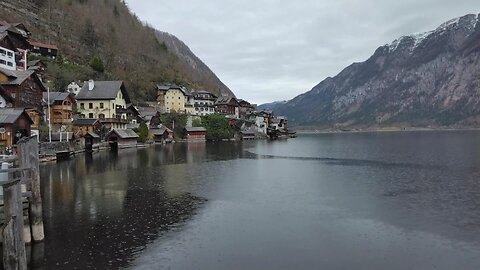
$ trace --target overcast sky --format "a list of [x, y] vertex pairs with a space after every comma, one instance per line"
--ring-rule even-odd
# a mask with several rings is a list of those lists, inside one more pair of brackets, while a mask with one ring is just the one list
[[431, 30], [447, 20], [470, 13], [480, 13], [479, 0], [303, 0], [299, 1], [279, 0], [127, 0], [128, 5], [141, 20], [149, 23], [159, 30], [168, 32], [175, 35], [185, 42], [198, 57], [203, 60], [238, 97], [260, 104], [273, 101], [290, 99], [310, 89], [328, 76], [334, 76], [351, 63], [365, 60], [380, 46], [390, 42], [403, 35]]

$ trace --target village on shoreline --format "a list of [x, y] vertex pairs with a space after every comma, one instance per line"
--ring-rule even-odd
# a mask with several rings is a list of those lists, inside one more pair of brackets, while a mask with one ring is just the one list
[[[131, 91], [123, 81], [73, 81], [64, 89], [50, 90], [48, 86], [48, 62], [41, 59], [54, 59], [59, 56], [58, 46], [50, 44], [45, 44], [31, 39], [31, 32], [21, 23], [9, 23], [0, 21], [0, 154], [11, 154], [20, 138], [37, 135], [40, 143], [40, 156], [47, 156], [63, 153], [69, 154], [81, 151], [92, 151], [103, 147], [120, 148], [157, 143], [163, 144], [182, 141], [187, 142], [229, 140], [274, 139], [294, 137], [296, 132], [289, 130], [286, 117], [275, 116], [272, 111], [258, 110], [256, 105], [232, 96], [217, 96], [207, 90], [192, 89], [173, 83], [158, 83], [155, 88], [156, 100], [134, 104], [130, 98]], [[30, 57], [37, 59], [29, 61]]]

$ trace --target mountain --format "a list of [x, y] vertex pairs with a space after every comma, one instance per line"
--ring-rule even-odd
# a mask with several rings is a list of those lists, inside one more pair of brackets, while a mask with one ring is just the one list
[[[66, 84], [73, 80], [87, 80], [91, 78], [99, 80], [124, 80], [133, 99], [137, 101], [151, 100], [155, 98], [156, 93], [154, 89], [156, 83], [174, 83], [194, 88], [206, 89], [217, 95], [225, 95], [234, 96], [231, 90], [220, 81], [216, 75], [182, 42], [172, 35], [160, 32], [139, 20], [137, 16], [130, 11], [126, 3], [122, 0], [0, 0], [0, 20], [24, 23], [32, 33], [32, 38], [43, 42], [59, 45], [61, 57], [55, 61], [50, 61], [49, 68], [51, 86], [57, 90], [65, 89]], [[104, 66], [105, 70], [92, 68], [91, 62], [100, 60]]]
[[276, 101], [274, 102], [262, 104], [257, 106], [257, 110], [270, 110], [275, 111], [277, 107], [278, 107], [287, 103], [289, 101]]
[[379, 47], [369, 59], [361, 63], [354, 63], [346, 68], [335, 77], [326, 79], [307, 92], [276, 108], [276, 114], [282, 114], [289, 117], [289, 122], [297, 126], [311, 126], [325, 128], [367, 128], [415, 126], [422, 127], [431, 126], [435, 127], [444, 126], [458, 127], [463, 126], [475, 126], [480, 124], [480, 16], [471, 14], [447, 22], [430, 32], [401, 37], [390, 44]]
[[185, 43], [173, 35], [165, 32], [156, 31], [157, 38], [162, 44], [166, 44], [168, 50], [178, 56], [181, 61], [179, 62], [180, 66], [184, 68], [189, 73], [192, 80], [204, 88], [209, 89], [218, 95], [220, 94], [225, 95], [234, 96], [233, 92], [214, 74], [206, 64], [195, 55]]

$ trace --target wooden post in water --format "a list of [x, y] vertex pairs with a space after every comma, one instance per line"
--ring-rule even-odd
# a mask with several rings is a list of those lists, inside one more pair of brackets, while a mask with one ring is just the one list
[[23, 168], [30, 168], [30, 174], [31, 182], [28, 187], [32, 194], [30, 206], [30, 215], [31, 229], [33, 241], [44, 241], [43, 213], [42, 208], [42, 202], [40, 190], [39, 163], [39, 150], [36, 135], [28, 138], [22, 138], [18, 143], [18, 156], [19, 166]]
[[4, 269], [8, 270], [12, 269], [26, 270], [27, 268], [26, 254], [23, 230], [23, 218], [21, 186], [20, 179], [12, 180], [14, 179], [10, 179], [5, 182], [2, 182], [2, 186], [4, 191], [4, 205], [5, 225], [3, 229], [3, 263]]

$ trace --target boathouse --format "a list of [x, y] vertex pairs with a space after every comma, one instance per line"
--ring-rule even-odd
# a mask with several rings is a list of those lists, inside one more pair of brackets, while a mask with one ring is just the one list
[[186, 127], [185, 130], [186, 137], [187, 141], [205, 141], [206, 139], [206, 129], [203, 127]]
[[242, 131], [241, 130], [240, 135], [241, 140], [253, 140], [257, 137], [256, 136], [255, 132], [251, 131]]
[[174, 134], [173, 131], [164, 126], [162, 126], [159, 128], [151, 129], [150, 131], [152, 136], [153, 136], [155, 142], [158, 143], [169, 143], [173, 141]]
[[90, 153], [93, 151], [94, 145], [100, 143], [100, 136], [97, 134], [93, 132], [87, 132], [84, 136], [85, 151], [88, 153]]
[[29, 137], [31, 134], [31, 126], [33, 123], [32, 119], [29, 116], [24, 109], [10, 108], [0, 109], [0, 149], [5, 147], [9, 147], [17, 143], [20, 138], [24, 137]]
[[107, 133], [107, 134], [105, 138], [105, 141], [109, 143], [112, 148], [118, 147], [119, 148], [123, 148], [134, 147], [137, 145], [137, 141], [139, 137], [137, 133], [130, 129], [114, 129]]

